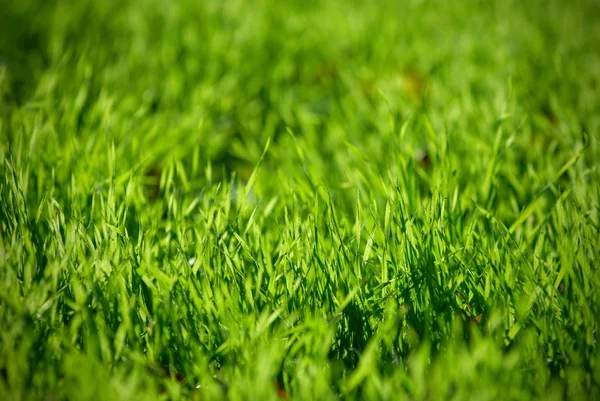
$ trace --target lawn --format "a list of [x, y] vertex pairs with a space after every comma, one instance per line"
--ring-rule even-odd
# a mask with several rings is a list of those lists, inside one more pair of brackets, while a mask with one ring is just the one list
[[437, 0], [253, 0], [0, 0], [0, 400], [600, 400], [600, 2], [593, 0]]

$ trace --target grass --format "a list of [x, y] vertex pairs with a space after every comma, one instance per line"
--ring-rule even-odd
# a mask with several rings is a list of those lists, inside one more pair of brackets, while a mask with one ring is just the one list
[[180, 400], [349, 400], [598, 399], [600, 395], [600, 234], [600, 97], [600, 7], [596, 1], [272, 1], [68, 1], [4, 0], [0, 10], [0, 398], [6, 400]]

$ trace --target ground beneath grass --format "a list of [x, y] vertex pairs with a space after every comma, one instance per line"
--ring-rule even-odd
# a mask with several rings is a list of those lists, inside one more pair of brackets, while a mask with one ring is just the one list
[[503, 400], [600, 399], [600, 174], [600, 4], [596, 1], [338, 1], [1, 0], [0, 11], [0, 400]]

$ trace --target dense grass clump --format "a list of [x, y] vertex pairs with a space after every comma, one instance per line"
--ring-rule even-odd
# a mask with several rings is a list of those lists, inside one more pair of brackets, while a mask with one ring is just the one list
[[3, 0], [0, 6], [0, 400], [278, 400], [439, 400], [600, 399], [600, 187], [600, 7], [597, 1], [433, 1], [315, 1]]

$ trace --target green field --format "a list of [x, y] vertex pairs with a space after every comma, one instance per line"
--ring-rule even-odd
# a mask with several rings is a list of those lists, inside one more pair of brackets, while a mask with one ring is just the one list
[[400, 1], [286, 0], [0, 0], [0, 400], [596, 400], [600, 397], [600, 1], [593, 0]]

